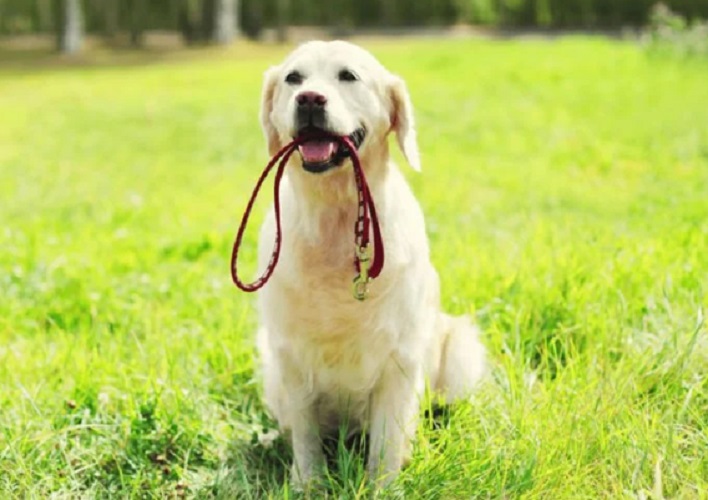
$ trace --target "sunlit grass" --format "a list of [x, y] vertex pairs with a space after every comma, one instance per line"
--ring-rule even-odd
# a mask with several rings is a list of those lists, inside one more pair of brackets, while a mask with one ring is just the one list
[[[578, 498], [701, 497], [707, 489], [708, 346], [702, 314], [708, 275], [708, 64], [651, 59], [629, 44], [571, 38], [560, 42], [371, 42], [367, 46], [408, 82], [417, 109], [424, 173], [406, 173], [426, 213], [434, 260], [441, 276], [446, 310], [474, 313], [482, 326], [494, 366], [493, 379], [472, 404], [457, 406], [435, 423], [423, 418], [413, 462], [396, 484], [411, 498]], [[280, 439], [267, 448], [257, 438], [274, 427], [262, 407], [252, 359], [253, 300], [230, 285], [227, 257], [240, 214], [266, 156], [257, 118], [262, 71], [281, 57], [284, 49], [258, 48], [258, 58], [244, 50], [152, 66], [61, 68], [0, 74], [0, 497], [167, 496], [254, 498], [292, 496], [285, 481], [290, 449]], [[366, 495], [361, 453], [333, 445], [339, 459], [321, 488], [333, 497]]]

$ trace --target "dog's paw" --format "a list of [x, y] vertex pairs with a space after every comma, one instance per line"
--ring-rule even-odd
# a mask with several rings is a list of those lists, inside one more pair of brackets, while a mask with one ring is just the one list
[[304, 470], [293, 464], [290, 473], [290, 484], [293, 490], [297, 492], [304, 493], [312, 490], [316, 484], [319, 477], [319, 471], [314, 467], [309, 467]]
[[378, 460], [372, 460], [367, 466], [367, 473], [369, 480], [373, 486], [374, 490], [377, 491], [388, 488], [395, 480], [401, 471], [397, 469], [387, 471]]

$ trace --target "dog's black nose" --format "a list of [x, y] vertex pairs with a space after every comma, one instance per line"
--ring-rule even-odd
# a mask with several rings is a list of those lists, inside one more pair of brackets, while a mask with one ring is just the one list
[[303, 106], [312, 107], [322, 107], [326, 104], [327, 100], [325, 96], [316, 92], [310, 91], [304, 91], [297, 95], [296, 99], [298, 106], [305, 107]]
[[312, 91], [303, 91], [296, 96], [296, 118], [298, 129], [313, 127], [321, 129], [325, 129], [326, 125], [325, 106], [327, 102], [326, 96]]

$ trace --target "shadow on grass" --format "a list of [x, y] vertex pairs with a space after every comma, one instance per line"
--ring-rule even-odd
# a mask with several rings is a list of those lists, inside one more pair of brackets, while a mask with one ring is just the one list
[[[264, 443], [255, 437], [249, 442], [242, 441], [234, 443], [230, 449], [222, 471], [210, 492], [216, 498], [262, 498], [272, 495], [279, 497], [287, 490], [292, 494], [288, 485], [293, 458], [289, 440], [282, 434], [271, 442]], [[327, 468], [321, 480], [314, 486], [313, 492], [338, 496], [354, 494], [365, 487], [365, 460], [368, 450], [366, 434], [358, 433], [349, 436], [343, 431], [338, 435], [327, 436], [323, 441], [323, 449], [326, 458]]]
[[[267, 440], [254, 434], [250, 441], [242, 440], [233, 443], [229, 451], [221, 473], [211, 489], [210, 494], [219, 499], [236, 498], [265, 498], [271, 496], [279, 498], [285, 494], [294, 495], [288, 484], [293, 458], [289, 439], [280, 433], [275, 439]], [[313, 497], [360, 498], [370, 490], [366, 473], [366, 458], [369, 452], [368, 435], [362, 432], [348, 432], [344, 426], [339, 431], [325, 437], [322, 444], [327, 466], [324, 475], [305, 498]], [[449, 425], [450, 413], [449, 408], [435, 406], [424, 413], [423, 422], [433, 433], [443, 430]]]
[[255, 436], [251, 442], [239, 441], [233, 443], [229, 450], [222, 472], [215, 483], [212, 492], [216, 498], [262, 498], [264, 492], [268, 491], [274, 493], [280, 491], [287, 480], [287, 472], [292, 459], [291, 449], [286, 439], [280, 436], [268, 444], [261, 443]]

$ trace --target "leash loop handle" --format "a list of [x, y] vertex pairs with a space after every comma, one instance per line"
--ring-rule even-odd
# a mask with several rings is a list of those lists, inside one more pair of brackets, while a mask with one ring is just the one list
[[[231, 257], [231, 274], [234, 284], [244, 292], [254, 292], [261, 288], [268, 281], [276, 266], [279, 258], [282, 241], [282, 232], [280, 216], [279, 188], [285, 165], [299, 144], [294, 140], [279, 151], [271, 160], [259, 178], [250, 198], [241, 221], [234, 244]], [[238, 262], [238, 254], [249, 218], [257, 197], [263, 184], [273, 167], [281, 160], [277, 170], [274, 185], [274, 202], [276, 225], [276, 234], [271, 258], [262, 275], [251, 283], [245, 283], [239, 278], [237, 266]]]

